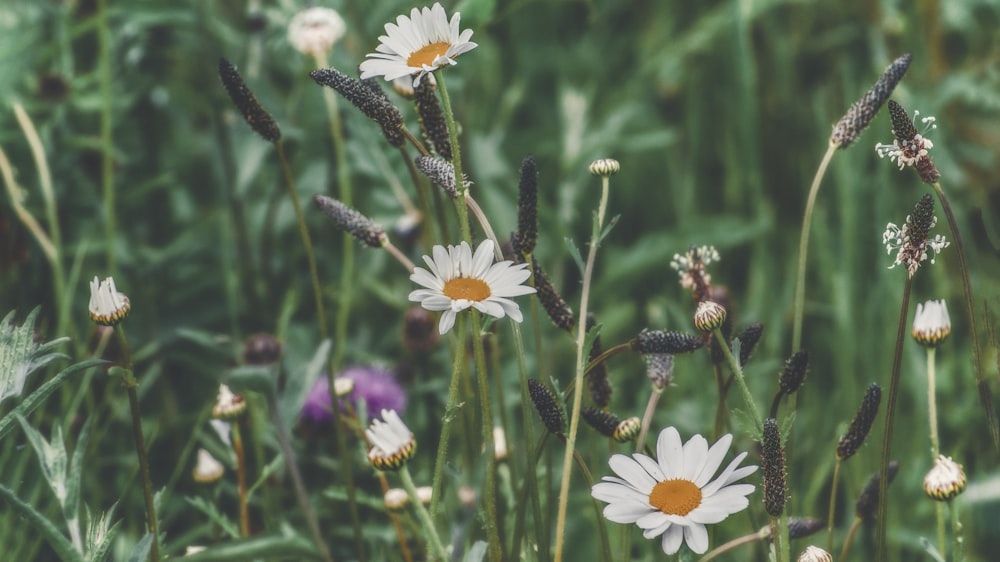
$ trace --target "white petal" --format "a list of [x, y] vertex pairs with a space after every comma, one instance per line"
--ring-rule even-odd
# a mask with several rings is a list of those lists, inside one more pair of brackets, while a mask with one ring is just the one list
[[427, 288], [439, 291], [443, 290], [444, 282], [438, 277], [423, 268], [415, 267], [413, 272], [410, 276], [410, 280], [417, 284]]
[[487, 300], [474, 302], [473, 307], [485, 314], [498, 318], [503, 318], [505, 314], [504, 308], [499, 303], [492, 300], [491, 298]]
[[446, 310], [442, 315], [439, 322], [439, 333], [443, 335], [449, 331], [453, 326], [455, 322], [456, 313], [450, 310]]
[[489, 270], [494, 258], [494, 245], [492, 240], [486, 238], [476, 249], [472, 262], [472, 268], [468, 276], [484, 279], [485, 274]]
[[703, 554], [708, 549], [708, 534], [704, 525], [697, 524], [688, 527], [684, 527], [684, 538], [689, 548], [696, 554]]
[[678, 431], [673, 427], [667, 427], [661, 431], [657, 441], [657, 458], [664, 475], [665, 479], [672, 479], [680, 476], [683, 465], [683, 449]]
[[683, 448], [684, 463], [682, 473], [682, 477], [692, 482], [701, 471], [707, 458], [708, 448], [707, 440], [703, 436], [696, 434], [690, 438]]
[[601, 501], [612, 503], [622, 500], [627, 500], [639, 503], [647, 502], [648, 496], [637, 491], [631, 486], [608, 482], [602, 482], [594, 485], [591, 491], [592, 497]]
[[656, 481], [663, 481], [665, 478], [657, 462], [651, 458], [643, 454], [635, 453], [632, 456], [635, 461], [639, 463], [646, 472]]
[[634, 460], [627, 456], [620, 454], [615, 454], [609, 460], [609, 465], [614, 472], [620, 476], [638, 491], [648, 495], [657, 482]]
[[674, 525], [672, 525], [665, 530], [661, 540], [661, 545], [664, 552], [669, 555], [675, 554], [679, 549], [683, 541], [683, 527]]
[[704, 464], [700, 473], [691, 480], [698, 486], [702, 487], [707, 483], [718, 469], [732, 441], [732, 434], [726, 434], [721, 437], [708, 451]]
[[669, 524], [669, 520], [663, 512], [656, 510], [649, 513], [638, 519], [635, 523], [640, 529], [653, 529], [661, 527], [665, 524]]
[[626, 501], [622, 501], [614, 503], [608, 504], [603, 511], [604, 516], [609, 520], [616, 523], [633, 523], [641, 517], [650, 512], [651, 508], [636, 502]]

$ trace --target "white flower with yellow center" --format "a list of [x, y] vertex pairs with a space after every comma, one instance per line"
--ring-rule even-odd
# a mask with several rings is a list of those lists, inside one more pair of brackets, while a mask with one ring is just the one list
[[710, 449], [704, 436], [696, 435], [682, 446], [678, 430], [669, 426], [660, 433], [657, 443], [657, 460], [638, 453], [629, 456], [617, 454], [608, 462], [618, 477], [607, 476], [592, 488], [592, 497], [608, 503], [603, 512], [606, 518], [617, 523], [634, 523], [642, 529], [645, 538], [652, 539], [662, 535], [661, 543], [665, 554], [675, 554], [684, 542], [694, 553], [702, 554], [709, 548], [706, 525], [717, 523], [749, 506], [748, 496], [756, 488], [749, 484], [733, 484], [758, 470], [756, 466], [737, 467], [748, 453], [740, 453], [714, 480], [710, 480], [720, 465], [732, 441], [731, 434], [724, 435]]
[[457, 313], [470, 308], [498, 318], [506, 316], [517, 322], [523, 321], [518, 304], [509, 298], [535, 293], [535, 288], [521, 285], [531, 275], [526, 264], [515, 264], [508, 260], [494, 263], [494, 242], [485, 239], [477, 248], [474, 255], [466, 241], [457, 246], [433, 246], [432, 255], [422, 257], [429, 269], [415, 267], [409, 279], [425, 288], [412, 291], [408, 297], [410, 301], [418, 302], [427, 310], [443, 312], [439, 322], [439, 333], [444, 334], [453, 327]]
[[430, 8], [412, 9], [409, 16], [399, 15], [394, 23], [385, 24], [386, 35], [380, 36], [376, 53], [370, 53], [360, 66], [362, 80], [381, 75], [387, 82], [408, 75], [416, 75], [412, 83], [416, 88], [424, 76], [446, 65], [455, 65], [456, 57], [475, 48], [477, 44], [469, 40], [474, 32], [470, 30], [459, 31], [460, 13], [456, 12], [449, 21], [441, 5], [437, 2]]

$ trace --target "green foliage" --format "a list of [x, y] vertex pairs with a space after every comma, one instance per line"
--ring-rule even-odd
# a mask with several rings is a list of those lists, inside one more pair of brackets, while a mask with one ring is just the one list
[[35, 308], [19, 327], [13, 323], [14, 311], [8, 313], [0, 322], [0, 404], [8, 398], [19, 396], [22, 392], [26, 381], [29, 376], [51, 362], [68, 356], [52, 351], [57, 347], [66, 342], [68, 338], [57, 339], [41, 345], [36, 341], [35, 324], [40, 309]]

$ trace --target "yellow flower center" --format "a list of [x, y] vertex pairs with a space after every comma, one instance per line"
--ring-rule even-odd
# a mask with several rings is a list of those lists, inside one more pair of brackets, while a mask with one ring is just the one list
[[478, 278], [459, 277], [446, 282], [442, 292], [453, 300], [483, 301], [490, 297], [491, 293], [489, 285]]
[[433, 62], [440, 56], [444, 56], [452, 44], [445, 42], [437, 42], [425, 46], [414, 52], [408, 57], [406, 62], [408, 66], [420, 68], [424, 66], [433, 66]]
[[700, 488], [691, 481], [684, 479], [673, 479], [659, 482], [654, 486], [649, 496], [649, 504], [666, 514], [679, 515], [686, 515], [701, 504], [702, 496]]

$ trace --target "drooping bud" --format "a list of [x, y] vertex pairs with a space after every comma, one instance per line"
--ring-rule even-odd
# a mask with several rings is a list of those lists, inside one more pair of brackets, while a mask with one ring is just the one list
[[631, 343], [632, 348], [640, 353], [646, 354], [655, 353], [668, 353], [674, 355], [691, 352], [701, 348], [704, 344], [700, 338], [685, 333], [669, 331], [655, 331], [643, 330]]
[[435, 92], [436, 88], [434, 80], [423, 80], [414, 90], [414, 101], [419, 118], [420, 126], [425, 140], [433, 148], [436, 153], [448, 161], [452, 161], [452, 150], [448, 128], [437, 96]]
[[314, 195], [313, 200], [315, 205], [329, 217], [338, 228], [352, 235], [355, 239], [372, 248], [381, 248], [386, 238], [384, 229], [369, 218], [338, 200], [324, 195]]
[[920, 344], [926, 347], [935, 347], [945, 340], [951, 332], [951, 324], [947, 306], [944, 300], [931, 300], [917, 306], [911, 333], [913, 338]]
[[875, 116], [878, 110], [886, 101], [907, 70], [913, 57], [907, 53], [899, 57], [885, 69], [882, 75], [870, 89], [858, 100], [851, 107], [835, 126], [830, 138], [830, 143], [840, 148], [845, 148], [854, 142]]
[[864, 442], [872, 426], [877, 415], [881, 397], [881, 387], [873, 382], [868, 388], [861, 404], [846, 433], [839, 441], [837, 447], [837, 457], [842, 460], [852, 457]]
[[565, 416], [553, 392], [545, 385], [534, 379], [529, 379], [528, 384], [529, 394], [534, 404], [537, 411], [548, 431], [555, 434], [562, 434], [565, 423]]
[[810, 545], [801, 553], [797, 559], [797, 562], [832, 562], [833, 559], [831, 554], [823, 549], [812, 545]]
[[254, 131], [264, 139], [270, 142], [275, 142], [281, 139], [281, 132], [277, 124], [268, 112], [263, 107], [245, 83], [234, 65], [225, 58], [220, 58], [218, 68], [219, 77], [234, 104]]
[[209, 484], [217, 482], [224, 475], [224, 466], [216, 459], [212, 456], [210, 452], [204, 449], [199, 449], [197, 455], [197, 462], [195, 467], [192, 472], [193, 479], [198, 483], [203, 484]]
[[380, 126], [387, 141], [394, 146], [400, 146], [405, 142], [405, 138], [401, 130], [403, 126], [403, 118], [398, 108], [391, 104], [376, 83], [371, 85], [353, 78], [333, 68], [313, 70], [310, 75], [318, 84], [331, 87]]
[[766, 511], [773, 517], [780, 517], [784, 510], [786, 499], [785, 462], [778, 425], [774, 418], [768, 418], [763, 424], [762, 453], [762, 466], [764, 489], [764, 503]]
[[808, 362], [808, 352], [805, 350], [800, 350], [787, 359], [784, 368], [779, 377], [779, 386], [783, 394], [787, 396], [796, 392], [802, 385], [807, 374]]
[[399, 417], [395, 410], [381, 410], [382, 419], [374, 419], [368, 429], [365, 430], [365, 435], [371, 447], [368, 453], [368, 458], [373, 467], [382, 471], [394, 471], [399, 469], [415, 454], [416, 444], [414, 435]]
[[536, 162], [531, 155], [524, 157], [520, 172], [518, 204], [518, 230], [512, 238], [512, 242], [516, 251], [523, 255], [531, 254], [534, 250], [537, 238], [538, 223], [537, 206], [537, 178], [538, 174]]
[[641, 423], [638, 417], [632, 417], [621, 421], [619, 423], [612, 434], [612, 438], [619, 443], [626, 443], [634, 440], [638, 435], [641, 429]]

